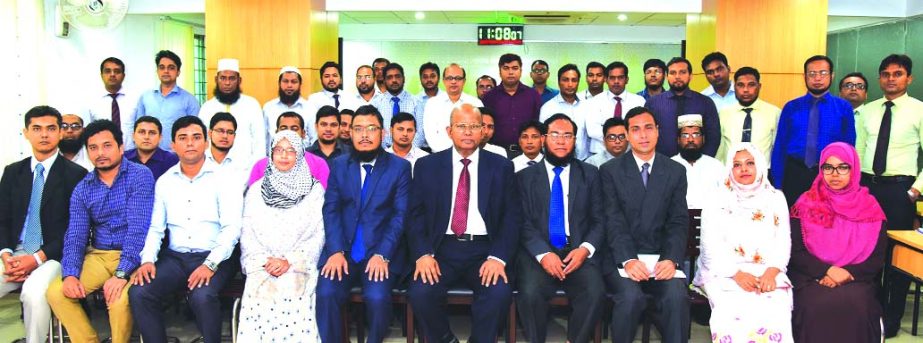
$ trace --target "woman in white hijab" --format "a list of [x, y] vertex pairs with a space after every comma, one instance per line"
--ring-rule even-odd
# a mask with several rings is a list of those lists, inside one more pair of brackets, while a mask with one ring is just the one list
[[710, 325], [712, 342], [792, 342], [791, 318], [792, 304], [791, 283], [785, 273], [790, 255], [791, 244], [788, 207], [783, 193], [772, 187], [767, 177], [767, 161], [758, 148], [749, 143], [739, 143], [730, 150], [727, 159], [728, 175], [715, 197], [702, 211], [701, 241], [701, 254], [694, 284], [704, 289], [712, 307]]
[[258, 342], [296, 341], [319, 342], [315, 314], [315, 290], [318, 274], [317, 266], [324, 239], [322, 208], [324, 200], [324, 189], [308, 168], [304, 158], [305, 149], [303, 140], [291, 130], [277, 132], [273, 137], [270, 160], [264, 177], [251, 185], [245, 196], [242, 231], [240, 240], [242, 269], [247, 278], [242, 300], [238, 340], [244, 342]]

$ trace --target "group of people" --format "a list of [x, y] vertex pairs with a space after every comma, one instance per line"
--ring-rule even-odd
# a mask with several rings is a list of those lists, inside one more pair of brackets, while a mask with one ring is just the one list
[[[710, 299], [712, 341], [866, 342], [897, 334], [910, 280], [895, 272], [881, 289], [887, 230], [913, 229], [913, 204], [922, 188], [916, 154], [923, 142], [923, 103], [907, 95], [913, 63], [906, 55], [889, 55], [880, 62], [879, 81], [885, 97], [865, 104], [866, 78], [855, 72], [840, 80], [841, 97], [832, 95], [833, 62], [825, 56], [810, 56], [803, 65], [807, 94], [778, 108], [759, 99], [760, 71], [748, 66], [732, 70], [721, 52], [710, 53], [701, 63], [711, 87], [700, 93], [688, 88], [693, 66], [683, 57], [645, 62], [645, 88], [637, 94], [626, 91], [628, 66], [621, 62], [586, 65], [587, 91], [577, 93], [582, 71], [571, 63], [558, 69], [558, 91], [546, 85], [550, 66], [540, 59], [531, 64], [532, 88], [521, 83], [522, 59], [511, 53], [499, 57], [499, 85], [486, 75], [478, 78], [478, 97], [464, 94], [465, 69], [454, 63], [442, 70], [432, 62], [419, 67], [423, 93], [411, 96], [404, 88], [404, 67], [381, 58], [356, 70], [357, 94], [343, 94], [340, 65], [328, 61], [319, 71], [324, 90], [301, 98], [301, 71], [285, 66], [279, 72], [279, 97], [262, 105], [242, 92], [238, 61], [224, 58], [218, 64], [214, 97], [201, 106], [175, 83], [182, 62], [170, 51], [160, 51], [155, 60], [161, 85], [133, 100], [121, 91], [125, 65], [116, 58], [106, 58], [99, 68], [107, 93], [83, 115], [65, 114], [45, 105], [26, 112], [23, 132], [31, 144], [33, 156], [7, 166], [0, 181], [0, 296], [21, 287], [28, 343], [45, 340], [52, 310], [76, 342], [99, 340], [79, 301], [100, 290], [107, 305], [113, 342], [128, 342], [136, 320], [144, 341], [166, 342], [163, 310], [183, 291], [205, 342], [220, 342], [222, 321], [219, 292], [241, 271], [246, 280], [237, 338], [246, 341], [345, 341], [341, 317], [352, 289], [361, 288], [370, 343], [383, 341], [392, 321], [392, 290], [403, 287], [427, 342], [458, 342], [449, 324], [445, 300], [450, 289], [461, 287], [473, 290], [471, 342], [492, 342], [504, 324], [515, 291], [519, 322], [531, 342], [545, 342], [550, 298], [563, 288], [571, 306], [566, 335], [568, 342], [588, 342], [612, 294], [612, 341], [632, 342], [644, 310], [650, 306], [664, 343], [689, 340], [689, 283]], [[686, 267], [690, 209], [701, 209], [701, 253], [692, 276]]]

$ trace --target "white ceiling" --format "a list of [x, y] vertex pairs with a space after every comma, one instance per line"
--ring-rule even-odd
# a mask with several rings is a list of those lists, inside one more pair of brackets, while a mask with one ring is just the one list
[[501, 23], [506, 24], [513, 23], [549, 25], [616, 25], [639, 26], [662, 26], [673, 27], [685, 25], [686, 13], [624, 13], [627, 18], [624, 22], [618, 19], [619, 13], [608, 12], [604, 13], [594, 12], [504, 12], [500, 11], [482, 12], [446, 11], [424, 12], [425, 18], [418, 21], [415, 17], [417, 12], [409, 11], [349, 11], [340, 13], [340, 24], [484, 24]]

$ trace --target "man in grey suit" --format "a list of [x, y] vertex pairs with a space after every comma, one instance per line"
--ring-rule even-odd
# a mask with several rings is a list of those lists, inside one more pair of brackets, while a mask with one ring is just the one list
[[600, 259], [596, 253], [597, 247], [604, 248], [602, 193], [599, 189], [598, 169], [594, 166], [574, 158], [576, 124], [567, 116], [559, 113], [548, 118], [544, 124], [548, 128], [545, 141], [546, 156], [544, 161], [528, 167], [517, 174], [523, 209], [522, 248], [517, 260], [519, 275], [517, 305], [523, 327], [530, 342], [545, 342], [549, 298], [563, 286], [573, 310], [568, 321], [567, 342], [589, 342], [593, 333], [593, 329], [603, 310], [605, 287], [599, 267]]
[[612, 319], [612, 336], [615, 343], [632, 342], [642, 313], [647, 305], [646, 293], [651, 295], [658, 313], [654, 318], [665, 343], [687, 342], [688, 338], [689, 310], [685, 278], [674, 277], [679, 264], [685, 257], [688, 223], [686, 196], [687, 182], [683, 166], [655, 150], [658, 139], [658, 125], [652, 112], [642, 106], [629, 111], [625, 118], [628, 128], [628, 139], [632, 148], [631, 153], [609, 161], [600, 167], [600, 178], [604, 196], [605, 220], [610, 261], [603, 265], [616, 266], [621, 270], [609, 270], [605, 280], [614, 291], [614, 305]]

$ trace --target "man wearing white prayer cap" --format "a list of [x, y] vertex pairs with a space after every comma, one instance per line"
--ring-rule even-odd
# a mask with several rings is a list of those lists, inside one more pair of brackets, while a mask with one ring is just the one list
[[[280, 69], [278, 81], [278, 97], [266, 102], [263, 106], [263, 116], [267, 142], [270, 142], [272, 136], [277, 130], [277, 121], [281, 114], [287, 112], [294, 112], [299, 114], [303, 118], [313, 118], [316, 114], [316, 110], [312, 113], [311, 107], [305, 98], [301, 97], [302, 75], [299, 69], [294, 66], [285, 66]], [[304, 139], [308, 145], [316, 139], [316, 135], [306, 129], [305, 132], [307, 134]]]
[[[236, 59], [224, 58], [218, 60], [215, 81], [214, 97], [203, 104], [198, 115], [205, 125], [211, 127], [210, 122], [215, 113], [224, 112], [230, 113], [237, 122], [237, 129], [232, 133], [235, 137], [233, 147], [215, 147], [206, 151], [207, 158], [224, 167], [249, 170], [253, 162], [265, 156], [267, 149], [265, 123], [262, 110], [257, 100], [242, 93], [241, 89], [242, 79], [240, 72], [240, 62]], [[208, 135], [233, 135], [225, 130], [219, 130], [219, 132], [209, 132]], [[241, 180], [242, 184], [247, 180]]]
[[701, 114], [687, 114], [677, 117], [677, 126], [678, 130], [677, 145], [680, 153], [670, 158], [686, 167], [687, 187], [686, 195], [688, 209], [701, 209], [714, 187], [718, 187], [727, 173], [722, 163], [713, 157], [703, 154], [703, 150], [705, 143], [705, 136], [703, 130], [703, 120]]

